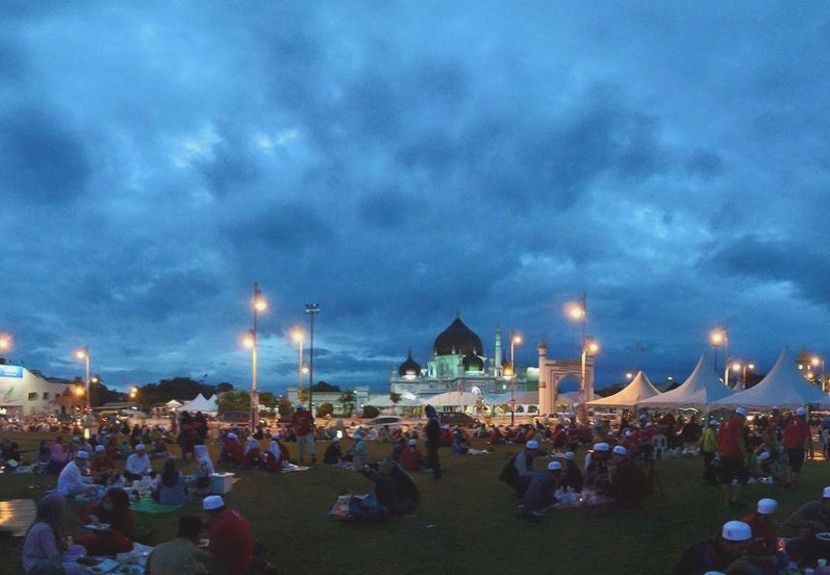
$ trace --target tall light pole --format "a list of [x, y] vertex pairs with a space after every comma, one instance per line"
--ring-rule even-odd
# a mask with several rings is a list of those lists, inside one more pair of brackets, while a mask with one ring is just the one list
[[320, 310], [320, 305], [315, 303], [307, 304], [305, 306], [305, 313], [310, 317], [310, 336], [309, 359], [309, 386], [308, 393], [309, 409], [313, 416], [313, 406], [312, 402], [313, 394], [313, 375], [314, 365], [313, 361], [314, 353], [314, 330], [315, 316]]
[[304, 341], [305, 333], [301, 328], [295, 328], [291, 334], [292, 339], [298, 346], [298, 365], [297, 369], [298, 385], [298, 400], [299, 398], [302, 387], [303, 371], [303, 365], [304, 361], [303, 356]]
[[581, 378], [580, 401], [579, 405], [580, 417], [583, 421], [587, 419], [587, 410], [586, 403], [588, 400], [589, 391], [586, 385], [586, 366], [588, 354], [593, 355], [599, 352], [600, 347], [597, 341], [591, 337], [586, 336], [583, 341], [581, 359]]
[[821, 387], [822, 391], [826, 391], [825, 372], [825, 363], [823, 357], [816, 355], [811, 358], [811, 365], [814, 367], [821, 367]]
[[724, 384], [728, 386], [728, 375], [729, 371], [728, 352], [728, 345], [729, 341], [728, 330], [725, 326], [724, 328], [717, 328], [710, 333], [710, 342], [715, 350], [714, 358], [715, 362], [715, 372], [718, 373], [717, 356], [717, 349], [722, 345], [724, 348]]
[[254, 433], [259, 419], [259, 401], [257, 387], [257, 365], [258, 331], [258, 316], [260, 312], [264, 312], [268, 307], [267, 302], [258, 287], [258, 283], [254, 281], [253, 292], [252, 307], [253, 325], [248, 337], [245, 339], [245, 345], [251, 349], [252, 369], [251, 391], [250, 395], [251, 413], [251, 432]]
[[511, 361], [510, 359], [511, 383], [511, 426], [513, 426], [515, 421], [515, 389], [517, 374], [515, 363], [515, 346], [523, 344], [523, 340], [520, 334], [512, 333], [511, 331], [510, 346]]
[[75, 355], [76, 359], [85, 361], [85, 379], [86, 401], [86, 411], [90, 411], [90, 356], [88, 347], [84, 347], [76, 350]]

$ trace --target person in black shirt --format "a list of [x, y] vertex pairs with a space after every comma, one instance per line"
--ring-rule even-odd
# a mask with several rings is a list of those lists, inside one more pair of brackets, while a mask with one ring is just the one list
[[729, 521], [723, 525], [721, 535], [695, 544], [687, 548], [673, 570], [673, 575], [703, 575], [709, 571], [727, 572], [734, 575], [749, 574], [756, 572], [747, 557], [747, 552], [752, 541], [752, 532], [749, 525], [740, 521]]
[[436, 411], [433, 406], [427, 404], [425, 411], [429, 419], [425, 429], [426, 436], [427, 458], [427, 467], [432, 469], [434, 479], [441, 479], [441, 472], [440, 463], [438, 457], [438, 450], [441, 445], [441, 430]]

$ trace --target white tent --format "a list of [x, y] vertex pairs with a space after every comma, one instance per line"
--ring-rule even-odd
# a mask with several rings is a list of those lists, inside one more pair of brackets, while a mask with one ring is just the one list
[[480, 395], [468, 392], [464, 392], [450, 391], [427, 398], [422, 399], [424, 404], [429, 404], [435, 407], [454, 406], [475, 406], [482, 397]]
[[181, 412], [186, 411], [193, 413], [200, 411], [204, 413], [214, 414], [218, 412], [218, 406], [215, 397], [209, 400], [199, 393], [194, 399], [181, 405], [178, 410]]
[[172, 399], [166, 403], [165, 406], [172, 411], [174, 411], [178, 409], [183, 404], [174, 399]]
[[781, 352], [775, 364], [761, 382], [747, 390], [729, 396], [715, 402], [716, 406], [729, 407], [741, 406], [752, 409], [768, 409], [774, 406], [794, 408], [808, 404], [817, 405], [824, 407], [830, 406], [830, 397], [818, 387], [809, 383], [797, 368], [788, 350], [784, 348]]
[[691, 374], [679, 387], [652, 397], [640, 403], [640, 407], [661, 407], [668, 408], [693, 407], [704, 409], [714, 402], [732, 395], [732, 390], [722, 383], [707, 360], [707, 354], [703, 353]]
[[401, 407], [419, 407], [423, 403], [416, 398], [412, 399], [402, 398], [395, 404], [388, 395], [377, 395], [376, 396], [372, 396], [364, 403], [378, 408]]
[[653, 385], [642, 371], [639, 371], [630, 383], [620, 391], [610, 396], [592, 401], [587, 403], [588, 406], [597, 407], [634, 407], [650, 397], [657, 396], [660, 392]]

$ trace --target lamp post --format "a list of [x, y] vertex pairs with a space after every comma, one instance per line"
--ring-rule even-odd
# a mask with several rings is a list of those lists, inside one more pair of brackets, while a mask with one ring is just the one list
[[587, 417], [585, 403], [588, 399], [586, 385], [586, 348], [588, 343], [588, 339], [586, 335], [587, 321], [587, 297], [585, 293], [576, 301], [567, 303], [565, 307], [565, 314], [573, 321], [582, 323], [582, 345], [580, 380], [580, 392], [579, 415], [580, 419], [584, 421]]
[[588, 354], [593, 355], [599, 352], [599, 343], [591, 337], [586, 337], [583, 341], [581, 360], [581, 367], [580, 403], [579, 405], [580, 417], [584, 422], [587, 418], [587, 411], [586, 402], [589, 400], [588, 395], [588, 390], [586, 384], [586, 366]]
[[255, 432], [259, 417], [259, 403], [257, 387], [258, 321], [258, 314], [267, 310], [268, 306], [267, 302], [258, 287], [258, 283], [254, 281], [252, 305], [252, 314], [253, 318], [252, 327], [248, 335], [245, 339], [245, 346], [251, 348], [252, 373], [250, 398], [251, 412], [250, 424], [252, 433]]
[[309, 411], [313, 414], [313, 406], [312, 402], [313, 392], [312, 388], [313, 384], [313, 373], [314, 365], [313, 361], [314, 353], [314, 332], [315, 316], [320, 310], [320, 305], [315, 303], [307, 303], [305, 306], [305, 313], [310, 317], [310, 331], [309, 366], [309, 387], [308, 391]]
[[295, 328], [291, 334], [292, 339], [298, 346], [298, 366], [297, 370], [298, 384], [298, 398], [299, 400], [302, 387], [304, 361], [303, 356], [303, 348], [305, 333], [301, 328]]
[[718, 373], [717, 356], [717, 348], [723, 345], [724, 349], [724, 384], [728, 386], [728, 375], [729, 371], [728, 352], [728, 345], [729, 341], [727, 328], [717, 328], [710, 333], [710, 342], [715, 350], [714, 358], [715, 362], [715, 372]]
[[510, 347], [511, 361], [510, 359], [511, 383], [511, 426], [514, 426], [515, 416], [515, 389], [517, 374], [515, 363], [515, 346], [523, 344], [523, 339], [521, 335], [516, 333], [511, 332]]
[[825, 372], [825, 364], [824, 360], [822, 356], [814, 355], [816, 356], [811, 357], [811, 365], [814, 367], [820, 367], [821, 371], [821, 387], [822, 391], [826, 391]]
[[84, 347], [75, 351], [75, 355], [76, 359], [85, 361], [85, 380], [86, 402], [85, 410], [90, 411], [90, 356], [88, 347]]

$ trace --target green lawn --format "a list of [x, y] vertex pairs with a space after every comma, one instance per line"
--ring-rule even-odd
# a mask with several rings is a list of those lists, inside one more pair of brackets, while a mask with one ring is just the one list
[[[263, 472], [241, 472], [242, 479], [225, 499], [251, 521], [256, 536], [266, 544], [268, 559], [286, 573], [382, 573], [392, 568], [399, 573], [507, 573], [511, 572], [621, 574], [667, 573], [686, 545], [716, 532], [722, 523], [739, 515], [722, 504], [720, 490], [704, 487], [700, 479], [701, 463], [697, 459], [668, 460], [657, 465], [665, 496], [654, 496], [640, 508], [628, 510], [596, 508], [557, 511], [538, 524], [529, 524], [516, 517], [516, 499], [496, 477], [515, 446], [501, 446], [489, 455], [477, 457], [454, 457], [442, 449], [442, 459], [448, 471], [440, 482], [423, 473], [415, 477], [422, 494], [422, 506], [414, 517], [391, 519], [378, 524], [346, 525], [326, 515], [338, 494], [348, 491], [359, 493], [371, 490], [372, 484], [357, 473], [319, 466], [309, 472], [274, 475]], [[806, 463], [800, 488], [789, 490], [776, 486], [748, 486], [745, 491], [746, 505], [740, 513], [749, 512], [752, 502], [762, 497], [772, 497], [780, 502], [779, 520], [803, 502], [815, 498], [820, 488], [830, 481], [830, 463]], [[0, 499], [35, 498], [56, 483], [54, 477], [31, 475], [0, 476]], [[175, 516], [135, 514], [137, 532], [153, 533], [151, 544], [167, 540], [175, 533]], [[0, 540], [0, 553], [11, 558], [1, 573], [19, 573], [20, 541]], [[372, 444], [371, 455], [381, 457], [391, 449], [388, 445]], [[67, 520], [68, 534], [81, 532], [73, 513]], [[179, 513], [198, 513], [201, 507], [193, 502]]]

